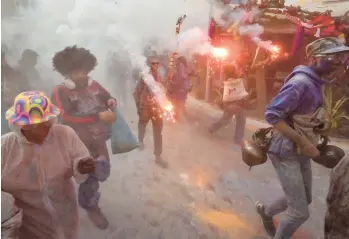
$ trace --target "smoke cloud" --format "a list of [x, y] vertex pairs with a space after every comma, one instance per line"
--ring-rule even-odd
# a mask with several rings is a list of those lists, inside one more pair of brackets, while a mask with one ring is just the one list
[[98, 58], [98, 67], [92, 73], [92, 77], [101, 82], [108, 85], [106, 81], [106, 68], [109, 64], [109, 57], [113, 52], [125, 58], [125, 63], [129, 61], [132, 66], [145, 70], [147, 68], [144, 53], [145, 48], [151, 44], [154, 52], [160, 52], [166, 50], [172, 50], [176, 47], [175, 25], [178, 17], [184, 14], [188, 15], [182, 26], [182, 32], [189, 31], [181, 36], [185, 50], [194, 46], [195, 40], [185, 41], [185, 39], [195, 36], [196, 41], [203, 42], [203, 32], [207, 32], [209, 5], [205, 0], [190, 0], [185, 1], [171, 0], [152, 0], [150, 4], [149, 0], [138, 0], [134, 1], [124, 0], [102, 0], [98, 1], [92, 0], [64, 0], [58, 1], [36, 0], [33, 7], [28, 9], [22, 9], [16, 17], [3, 19], [2, 24], [2, 39], [12, 52], [10, 61], [14, 62], [18, 60], [22, 51], [28, 48], [35, 50], [41, 56], [37, 68], [43, 76], [58, 83], [62, 81], [62, 77], [52, 71], [52, 58], [54, 54], [67, 46], [76, 45], [87, 48]]

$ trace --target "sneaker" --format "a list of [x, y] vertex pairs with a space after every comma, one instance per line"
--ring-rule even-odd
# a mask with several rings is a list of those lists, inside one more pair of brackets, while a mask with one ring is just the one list
[[155, 160], [156, 164], [162, 167], [163, 168], [167, 168], [169, 167], [168, 162], [167, 162], [164, 160], [163, 159], [161, 156], [156, 156]]
[[87, 214], [89, 218], [93, 223], [94, 225], [100, 229], [106, 229], [108, 227], [109, 223], [108, 221], [102, 212], [100, 208], [98, 208], [93, 210], [87, 211]]
[[265, 214], [265, 207], [262, 203], [257, 201], [255, 205], [257, 213], [260, 215], [264, 226], [265, 230], [269, 236], [270, 236], [274, 237], [276, 233], [276, 229], [273, 223], [273, 218]]
[[143, 142], [140, 142], [139, 145], [139, 150], [142, 151], [145, 149], [145, 146]]

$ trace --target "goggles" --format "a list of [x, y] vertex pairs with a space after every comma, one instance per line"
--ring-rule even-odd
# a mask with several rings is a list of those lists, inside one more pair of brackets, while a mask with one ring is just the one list
[[325, 55], [316, 55], [317, 58], [320, 58], [329, 62], [332, 64], [347, 65], [349, 64], [349, 52], [345, 52], [347, 53], [341, 53]]

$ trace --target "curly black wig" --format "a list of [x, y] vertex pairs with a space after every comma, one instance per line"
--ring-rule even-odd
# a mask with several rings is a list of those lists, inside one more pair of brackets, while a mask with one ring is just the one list
[[63, 50], [56, 53], [52, 59], [52, 63], [55, 70], [64, 76], [68, 76], [75, 70], [85, 70], [88, 72], [92, 71], [97, 65], [97, 60], [95, 56], [87, 49], [78, 47], [75, 45], [71, 47], [67, 47]]

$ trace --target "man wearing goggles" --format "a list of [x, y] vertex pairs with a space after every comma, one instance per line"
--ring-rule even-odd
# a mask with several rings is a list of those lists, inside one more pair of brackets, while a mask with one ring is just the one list
[[[143, 80], [143, 76], [138, 82], [133, 94], [137, 109], [137, 113], [139, 117], [138, 128], [138, 139], [140, 143], [140, 149], [144, 150], [144, 140], [147, 126], [150, 120], [152, 122], [153, 128], [154, 151], [155, 159], [156, 164], [164, 168], [168, 168], [168, 163], [161, 157], [162, 151], [162, 140], [163, 120], [159, 112], [160, 112], [159, 108], [154, 99], [154, 97], [150, 90]], [[150, 69], [150, 72], [153, 76], [155, 81], [161, 83], [161, 77], [158, 71], [160, 63], [157, 57], [152, 56], [147, 58], [147, 63]]]
[[[280, 197], [270, 204], [266, 205], [260, 202], [256, 203], [257, 212], [261, 216], [265, 229], [274, 239], [291, 238], [294, 233], [309, 217], [309, 210], [308, 206], [312, 200], [312, 178], [311, 163], [310, 159], [319, 156], [320, 152], [316, 147], [317, 142], [313, 142], [310, 138], [296, 130], [295, 125], [294, 116], [301, 116], [312, 115], [320, 109], [323, 105], [324, 100], [322, 94], [322, 89], [324, 84], [333, 82], [343, 78], [344, 73], [347, 67], [347, 59], [349, 51], [349, 47], [346, 46], [336, 38], [323, 38], [310, 43], [306, 48], [306, 53], [309, 60], [309, 66], [297, 66], [291, 74], [287, 77], [283, 86], [268, 106], [265, 115], [267, 122], [274, 127], [274, 134], [271, 140], [268, 155], [275, 169], [284, 192], [284, 196]], [[273, 224], [273, 217], [278, 214], [285, 211], [287, 212], [284, 217], [280, 222], [277, 229]]]

